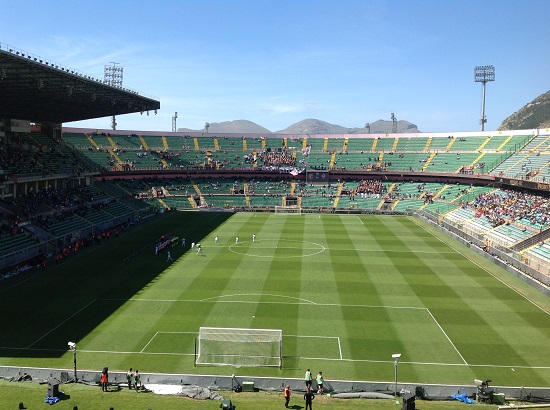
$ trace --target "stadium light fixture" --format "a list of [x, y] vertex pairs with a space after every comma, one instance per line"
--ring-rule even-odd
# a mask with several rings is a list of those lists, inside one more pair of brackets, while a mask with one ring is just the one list
[[177, 122], [178, 114], [179, 113], [175, 112], [173, 117], [172, 118], [172, 132], [177, 132]]
[[396, 354], [392, 354], [392, 357], [394, 361], [394, 395], [396, 402], [397, 403], [398, 403], [397, 394], [397, 371], [399, 360], [399, 359], [401, 356], [402, 355], [398, 353]]
[[69, 350], [70, 348], [73, 352], [74, 371], [74, 382], [77, 383], [77, 370], [76, 351], [76, 343], [74, 342], [69, 341], [68, 344]]
[[484, 125], [487, 121], [485, 114], [485, 102], [486, 84], [491, 81], [495, 81], [495, 67], [491, 65], [484, 66], [476, 66], [474, 70], [474, 82], [482, 82], [482, 97], [481, 116], [480, 121], [481, 127], [481, 131], [484, 131]]

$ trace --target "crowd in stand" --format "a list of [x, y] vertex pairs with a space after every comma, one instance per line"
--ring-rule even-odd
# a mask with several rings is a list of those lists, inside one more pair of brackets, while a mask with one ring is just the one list
[[550, 225], [550, 202], [549, 198], [528, 193], [509, 190], [502, 190], [497, 193], [489, 193], [481, 194], [474, 200], [466, 205], [475, 210], [477, 217], [485, 216], [495, 227], [507, 223], [524, 219], [529, 221], [530, 224], [542, 227]]
[[295, 166], [297, 160], [285, 149], [280, 149], [278, 150], [272, 150], [268, 151], [266, 150], [259, 155], [265, 166], [273, 166], [277, 167], [284, 166]]
[[384, 194], [385, 188], [381, 180], [361, 180], [355, 189], [355, 195], [361, 197], [379, 198]]

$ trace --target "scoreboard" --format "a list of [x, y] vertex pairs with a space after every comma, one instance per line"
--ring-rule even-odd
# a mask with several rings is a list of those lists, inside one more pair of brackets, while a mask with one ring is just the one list
[[306, 173], [306, 181], [309, 182], [329, 182], [329, 171], [327, 170], [307, 170]]

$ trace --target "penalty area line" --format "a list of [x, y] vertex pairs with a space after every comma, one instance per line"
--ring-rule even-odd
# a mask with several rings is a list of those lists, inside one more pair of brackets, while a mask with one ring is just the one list
[[56, 330], [81, 312], [98, 300], [96, 298], [79, 310], [60, 323], [42, 336], [40, 338], [36, 340], [28, 346], [27, 345], [27, 349], [31, 348], [31, 347], [44, 338]]
[[426, 308], [426, 310], [431, 317], [435, 323], [439, 328], [443, 334], [457, 353], [465, 364], [468, 365], [467, 361], [464, 358], [460, 352], [446, 333], [428, 308]]
[[143, 353], [144, 351], [147, 347], [153, 340], [157, 335], [160, 332], [156, 332], [150, 339], [145, 346], [141, 349], [140, 353]]
[[[409, 217], [409, 219], [419, 227], [456, 252], [473, 264], [490, 275], [495, 279], [500, 282], [511, 290], [548, 315], [550, 315], [550, 311], [541, 306], [524, 294], [517, 289], [510, 285], [486, 268], [482, 266], [471, 258], [447, 242], [430, 231], [413, 219]], [[456, 241], [455, 239], [451, 237], [452, 240]]]

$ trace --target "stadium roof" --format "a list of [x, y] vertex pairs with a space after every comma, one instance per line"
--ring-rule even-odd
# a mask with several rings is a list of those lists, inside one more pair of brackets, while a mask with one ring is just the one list
[[0, 43], [0, 118], [28, 120], [32, 122], [41, 122], [62, 123], [139, 112], [152, 111], [160, 108], [160, 102], [152, 98], [143, 96], [135, 91], [122, 87], [115, 87], [104, 84], [102, 80], [90, 76], [77, 71], [10, 47]]

